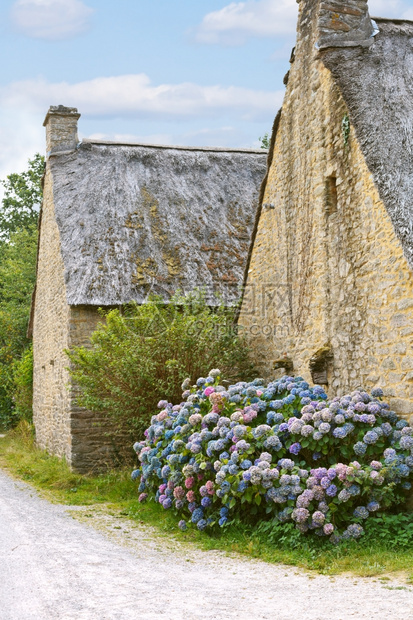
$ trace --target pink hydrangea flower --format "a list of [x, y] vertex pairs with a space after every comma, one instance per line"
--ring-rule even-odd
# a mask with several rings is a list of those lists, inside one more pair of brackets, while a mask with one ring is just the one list
[[185, 490], [180, 486], [179, 486], [175, 488], [173, 492], [174, 497], [179, 500], [184, 498], [185, 494]]
[[214, 483], [210, 480], [206, 482], [205, 486], [209, 495], [214, 495]]
[[193, 486], [195, 481], [193, 477], [190, 477], [185, 480], [185, 486], [187, 489], [191, 489]]
[[195, 500], [195, 494], [193, 490], [187, 492], [186, 497], [189, 503], [190, 502], [194, 502]]
[[204, 395], [207, 397], [211, 395], [211, 394], [215, 392], [215, 388], [211, 386], [208, 386], [204, 391]]
[[371, 467], [375, 470], [380, 470], [382, 467], [382, 463], [377, 461], [372, 461], [370, 464]]

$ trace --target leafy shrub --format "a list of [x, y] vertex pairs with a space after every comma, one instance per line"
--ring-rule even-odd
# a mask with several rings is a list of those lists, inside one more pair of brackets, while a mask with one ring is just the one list
[[201, 291], [188, 295], [175, 295], [167, 305], [154, 296], [146, 304], [128, 306], [123, 312], [114, 309], [104, 316], [105, 320], [91, 336], [91, 349], [81, 347], [67, 353], [72, 363], [71, 373], [75, 383], [80, 387], [79, 403], [90, 410], [105, 413], [114, 421], [119, 432], [132, 429], [143, 431], [149, 422], [150, 416], [162, 393], [170, 400], [181, 399], [180, 384], [187, 375], [197, 377], [203, 367], [220, 363], [231, 380], [235, 380], [243, 376], [253, 376], [253, 371], [249, 358], [249, 351], [244, 339], [237, 335], [233, 322], [233, 311], [221, 306], [213, 311], [207, 305]]
[[14, 394], [15, 414], [18, 419], [23, 419], [30, 422], [32, 418], [33, 384], [33, 351], [31, 345], [24, 353], [21, 359], [14, 363], [13, 372]]
[[[166, 509], [173, 508], [184, 515], [201, 530], [216, 523], [223, 527], [233, 517], [256, 522], [263, 519], [275, 519], [279, 523], [293, 523], [301, 534], [313, 533], [320, 536], [328, 536], [332, 542], [359, 537], [365, 532], [362, 525], [379, 511], [404, 501], [413, 473], [413, 429], [380, 400], [383, 391], [377, 389], [370, 395], [360, 390], [329, 402], [321, 386], [310, 387], [301, 377], [284, 377], [267, 385], [259, 378], [250, 383], [240, 382], [225, 389], [220, 383], [220, 371], [215, 370], [189, 389], [190, 381], [184, 381], [183, 403], [174, 406], [165, 400], [159, 402], [160, 413], [152, 417], [151, 425], [145, 432], [146, 439], [134, 445], [142, 466], [133, 472], [132, 477], [139, 480], [140, 502], [154, 497]], [[186, 528], [186, 521], [181, 519], [180, 526]]]
[[399, 547], [412, 548], [413, 544], [413, 513], [388, 514], [382, 513], [370, 518], [366, 524], [364, 539], [366, 543], [371, 542], [376, 544], [379, 542], [390, 548]]

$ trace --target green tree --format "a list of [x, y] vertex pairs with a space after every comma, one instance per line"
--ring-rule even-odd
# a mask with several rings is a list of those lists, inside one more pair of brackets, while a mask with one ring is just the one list
[[260, 146], [260, 148], [265, 149], [269, 149], [270, 147], [271, 138], [268, 132], [266, 132], [263, 136], [258, 138], [261, 143]]
[[21, 174], [13, 173], [4, 181], [0, 181], [4, 188], [4, 195], [0, 208], [0, 427], [6, 428], [13, 424], [19, 414], [28, 417], [30, 395], [30, 354], [25, 353], [30, 344], [26, 334], [30, 311], [31, 297], [35, 282], [37, 243], [37, 221], [42, 195], [41, 180], [44, 169], [44, 158], [37, 153], [28, 163], [28, 169]]
[[35, 282], [37, 242], [37, 228], [33, 225], [11, 234], [9, 241], [1, 243], [0, 268], [0, 424], [4, 427], [10, 426], [13, 420], [14, 405], [14, 365], [24, 355], [24, 351], [30, 344], [26, 334], [29, 320], [31, 297]]
[[4, 188], [4, 195], [0, 209], [0, 241], [7, 241], [12, 233], [30, 227], [37, 222], [42, 196], [41, 180], [44, 170], [44, 157], [37, 153], [33, 158], [28, 161], [28, 169], [22, 173], [13, 173], [7, 176], [6, 180], [0, 181]]

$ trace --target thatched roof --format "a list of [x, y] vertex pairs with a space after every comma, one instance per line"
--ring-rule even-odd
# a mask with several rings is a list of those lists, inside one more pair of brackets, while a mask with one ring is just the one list
[[326, 67], [331, 70], [348, 108], [350, 119], [354, 127], [368, 166], [403, 247], [406, 257], [413, 269], [413, 22], [375, 18], [379, 31], [371, 47], [331, 48], [323, 52], [321, 56]]
[[61, 249], [65, 270], [67, 300], [70, 305], [93, 305], [112, 306], [131, 301], [143, 302], [149, 292], [161, 294], [166, 300], [176, 290], [190, 291], [197, 287], [205, 287], [210, 304], [216, 303], [215, 294], [220, 294], [228, 304], [239, 298], [258, 201], [260, 185], [266, 171], [266, 150], [212, 149], [131, 145], [84, 140], [75, 152], [50, 157], [56, 217], [61, 237]]

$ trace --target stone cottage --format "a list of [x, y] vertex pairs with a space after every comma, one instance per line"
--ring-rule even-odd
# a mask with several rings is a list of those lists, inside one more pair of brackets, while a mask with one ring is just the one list
[[253, 342], [266, 376], [289, 371], [327, 386], [331, 393], [340, 394], [363, 385], [368, 388], [381, 386], [395, 411], [413, 420], [413, 23], [406, 20], [370, 18], [366, 0], [299, 0], [299, 12], [297, 42], [292, 54], [290, 70], [285, 78], [286, 92], [283, 105], [275, 120], [263, 197], [245, 277], [246, 289], [239, 322]]
[[266, 151], [254, 150], [136, 145], [84, 140], [78, 144], [77, 123], [80, 116], [75, 108], [53, 106], [45, 118], [47, 150], [43, 203], [40, 216], [37, 282], [33, 298], [30, 327], [33, 337], [34, 359], [34, 384], [33, 413], [38, 445], [59, 456], [65, 456], [69, 464], [81, 473], [111, 462], [113, 448], [99, 417], [76, 406], [75, 387], [71, 386], [65, 349], [87, 344], [91, 333], [100, 319], [98, 308], [113, 308], [132, 301], [143, 303], [149, 293], [160, 294], [166, 301], [177, 288], [185, 292], [204, 286], [209, 304], [216, 304], [217, 293], [229, 304], [239, 299], [258, 203], [259, 189], [266, 170]]

